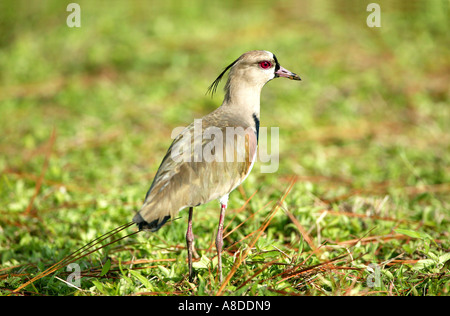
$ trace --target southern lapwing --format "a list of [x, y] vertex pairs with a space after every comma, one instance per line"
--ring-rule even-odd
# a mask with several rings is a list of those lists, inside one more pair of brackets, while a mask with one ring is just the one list
[[229, 194], [244, 181], [250, 172], [256, 159], [260, 119], [260, 95], [262, 87], [269, 81], [280, 76], [295, 80], [301, 80], [299, 76], [281, 67], [274, 54], [268, 51], [256, 50], [245, 53], [224, 69], [208, 90], [213, 94], [225, 73], [229, 70], [229, 76], [225, 88], [225, 95], [222, 105], [214, 111], [186, 127], [174, 140], [163, 159], [150, 188], [147, 193], [142, 207], [133, 219], [141, 230], [156, 231], [170, 219], [174, 219], [180, 210], [189, 208], [188, 227], [186, 235], [189, 269], [189, 281], [193, 281], [192, 256], [194, 251], [192, 225], [193, 207], [218, 199], [221, 206], [216, 242], [219, 279], [222, 283], [222, 268], [221, 255], [223, 243], [223, 227], [226, 208]]

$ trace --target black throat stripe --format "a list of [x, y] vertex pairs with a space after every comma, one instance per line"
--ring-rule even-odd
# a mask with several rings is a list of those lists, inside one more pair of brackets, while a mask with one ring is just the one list
[[280, 65], [275, 55], [273, 53], [273, 57], [275, 62], [275, 72], [279, 70], [280, 69]]
[[257, 142], [259, 142], [259, 133], [260, 121], [255, 112], [253, 115], [253, 118], [255, 125], [256, 130]]

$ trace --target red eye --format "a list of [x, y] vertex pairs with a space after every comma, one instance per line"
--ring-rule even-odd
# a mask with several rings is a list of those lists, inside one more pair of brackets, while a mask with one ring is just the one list
[[271, 62], [267, 61], [263, 61], [259, 63], [260, 67], [264, 69], [267, 69], [271, 67], [272, 66]]

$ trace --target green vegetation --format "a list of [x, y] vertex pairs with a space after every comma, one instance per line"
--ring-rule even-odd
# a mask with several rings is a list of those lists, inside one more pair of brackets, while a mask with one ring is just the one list
[[[450, 189], [450, 114], [449, 93], [450, 55], [447, 1], [377, 1], [381, 8], [381, 28], [369, 28], [366, 24], [368, 1], [220, 1], [77, 1], [81, 7], [81, 28], [66, 27], [67, 1], [0, 1], [0, 294], [8, 295], [36, 275], [95, 238], [132, 220], [171, 141], [171, 132], [175, 127], [184, 126], [219, 106], [223, 97], [220, 91], [212, 98], [205, 96], [206, 89], [223, 68], [245, 51], [259, 48], [274, 52], [283, 66], [303, 77], [301, 83], [278, 78], [265, 86], [261, 99], [261, 126], [280, 127], [280, 167], [276, 173], [262, 174], [258, 162], [245, 183], [230, 195], [226, 223], [223, 260], [225, 277], [231, 278], [222, 288], [217, 279], [214, 240], [218, 222], [219, 205], [213, 202], [195, 209], [193, 226], [199, 258], [195, 263], [196, 281], [189, 284], [185, 240], [187, 210], [156, 233], [139, 233], [114, 243], [77, 261], [82, 277], [78, 289], [64, 283], [74, 271], [63, 268], [17, 291], [23, 295], [450, 295], [449, 253]], [[130, 226], [116, 238], [136, 231]]]

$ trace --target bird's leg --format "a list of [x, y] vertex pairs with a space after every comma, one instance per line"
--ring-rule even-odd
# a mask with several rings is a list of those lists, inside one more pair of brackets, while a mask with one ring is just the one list
[[193, 280], [192, 259], [192, 258], [194, 251], [194, 236], [192, 230], [192, 225], [193, 207], [190, 207], [189, 209], [188, 228], [186, 234], [186, 239], [188, 254], [189, 275], [189, 281], [192, 282]]
[[222, 264], [221, 255], [223, 244], [223, 226], [226, 208], [227, 208], [227, 204], [221, 202], [221, 209], [220, 213], [219, 224], [216, 239], [216, 245], [218, 257], [218, 267], [219, 281], [222, 282]]

